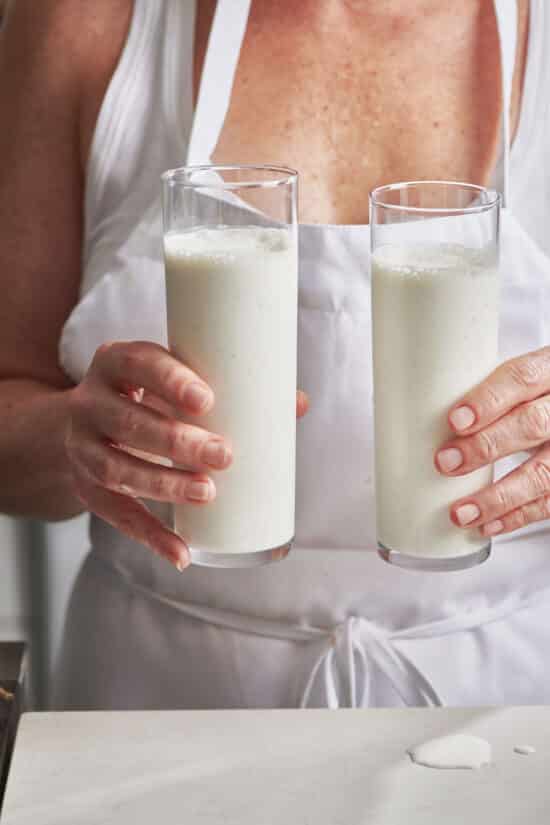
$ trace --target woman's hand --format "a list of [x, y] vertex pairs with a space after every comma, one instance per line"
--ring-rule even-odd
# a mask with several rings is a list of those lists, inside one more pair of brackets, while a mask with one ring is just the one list
[[[197, 375], [161, 346], [148, 342], [103, 344], [97, 351], [87, 374], [80, 384], [71, 391], [69, 426], [65, 442], [76, 493], [87, 508], [127, 535], [147, 545], [181, 570], [189, 564], [189, 551], [184, 541], [160, 522], [137, 498], [171, 502], [188, 502], [197, 506], [205, 506], [215, 498], [216, 490], [209, 470], [225, 470], [232, 461], [231, 446], [222, 436], [180, 421], [171, 412], [176, 411], [190, 415], [202, 415], [211, 410], [215, 402], [213, 390]], [[307, 408], [307, 398], [300, 392], [297, 398], [297, 415], [303, 415]], [[186, 470], [154, 462], [156, 457], [168, 459]], [[136, 455], [133, 451], [149, 454], [152, 460]]]
[[448, 476], [460, 476], [516, 452], [530, 451], [531, 457], [503, 478], [473, 495], [455, 502], [451, 508], [451, 519], [459, 527], [479, 527], [481, 535], [488, 536], [509, 532], [533, 522], [550, 518], [550, 346], [506, 362], [452, 408], [449, 415], [449, 423], [458, 436], [444, 445], [436, 454], [436, 469]]

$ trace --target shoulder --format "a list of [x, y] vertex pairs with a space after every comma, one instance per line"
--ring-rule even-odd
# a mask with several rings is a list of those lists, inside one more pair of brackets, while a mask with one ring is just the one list
[[79, 117], [82, 151], [87, 152], [87, 132], [92, 129], [104, 94], [118, 61], [128, 33], [135, 0], [38, 0], [10, 0], [7, 17], [0, 39], [0, 84], [4, 78], [24, 97], [31, 98], [33, 105], [40, 106], [41, 99], [47, 106], [74, 112]]
[[56, 386], [67, 386], [58, 363], [58, 341], [64, 323], [78, 300], [82, 254], [82, 209], [84, 185], [82, 146], [82, 115], [95, 99], [98, 107], [120, 53], [133, 7], [131, 0], [10, 0], [5, 25], [0, 34], [0, 239], [0, 274], [2, 298], [0, 309], [0, 370], [3, 374], [31, 376]]
[[78, 77], [94, 71], [115, 57], [126, 35], [133, 6], [133, 0], [96, 0], [92, 3], [80, 0], [10, 0], [2, 33], [2, 49], [15, 52], [28, 63], [38, 63], [45, 59], [57, 65], [76, 71]]

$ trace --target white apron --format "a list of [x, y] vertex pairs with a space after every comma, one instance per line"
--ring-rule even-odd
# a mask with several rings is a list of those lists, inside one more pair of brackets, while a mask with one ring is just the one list
[[[70, 604], [58, 681], [56, 706], [68, 708], [345, 706], [525, 703], [550, 701], [550, 532], [544, 523], [495, 541], [492, 559], [477, 569], [451, 574], [420, 573], [391, 568], [375, 552], [369, 253], [369, 226], [300, 225], [299, 384], [311, 397], [311, 412], [298, 426], [296, 547], [286, 561], [268, 567], [234, 571], [193, 568], [181, 574], [98, 519], [92, 518], [92, 550], [80, 575]], [[160, 215], [157, 191], [152, 191], [148, 208], [134, 218], [134, 228], [113, 254], [113, 268], [89, 284], [85, 270], [83, 297], [67, 322], [60, 343], [60, 360], [74, 380], [81, 379], [101, 341], [143, 339], [166, 342]], [[501, 358], [505, 358], [549, 344], [550, 261], [512, 216], [510, 195], [509, 109], [516, 37], [515, 1], [495, 0], [502, 58], [503, 122], [502, 179], [506, 207], [502, 219]], [[187, 155], [188, 163], [207, 162], [216, 145], [227, 109], [250, 4], [247, 0], [218, 0]], [[87, 235], [85, 261], [90, 262], [101, 239], [100, 229]], [[192, 28], [194, 3], [178, 0], [189, 9], [188, 25]], [[501, 462], [501, 472], [507, 471], [514, 461]]]

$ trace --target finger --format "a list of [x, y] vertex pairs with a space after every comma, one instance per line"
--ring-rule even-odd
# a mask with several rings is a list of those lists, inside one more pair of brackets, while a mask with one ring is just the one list
[[498, 459], [523, 451], [534, 449], [550, 439], [550, 396], [546, 395], [533, 401], [518, 406], [498, 420], [473, 435], [467, 436], [448, 442], [436, 455], [436, 466], [439, 471], [448, 475], [462, 475], [486, 465], [492, 464]]
[[469, 434], [477, 431], [498, 419], [520, 403], [533, 400], [550, 390], [550, 346], [507, 361], [492, 372], [490, 376], [453, 406], [449, 414], [449, 423], [454, 432]]
[[232, 456], [231, 447], [222, 437], [195, 426], [186, 424], [174, 418], [168, 418], [150, 407], [132, 402], [130, 399], [115, 392], [103, 391], [91, 409], [93, 427], [112, 442], [168, 458], [175, 463], [197, 471], [205, 471], [209, 469], [223, 470], [231, 464]]
[[184, 410], [192, 414], [203, 414], [209, 411], [214, 403], [214, 395], [212, 389], [194, 372], [161, 346], [150, 342], [115, 342], [102, 345], [96, 353], [92, 366], [92, 374], [98, 374], [118, 391], [127, 392], [128, 387], [139, 387], [159, 397], [176, 408]]
[[517, 530], [531, 523], [550, 519], [550, 495], [545, 495], [518, 508], [480, 527], [481, 534], [486, 537], [508, 533]]
[[175, 417], [176, 413], [174, 406], [160, 398], [150, 393], [144, 392], [140, 403], [157, 411], [169, 417]]
[[208, 475], [192, 473], [146, 461], [106, 443], [96, 442], [89, 439], [83, 439], [78, 444], [73, 446], [73, 459], [97, 486], [126, 495], [168, 502], [187, 502], [199, 505], [206, 504], [214, 500], [216, 492], [214, 483]]
[[307, 412], [309, 408], [309, 399], [306, 393], [302, 391], [298, 390], [296, 400], [296, 414], [298, 418], [303, 417]]
[[103, 489], [80, 479], [77, 483], [77, 493], [88, 509], [129, 537], [147, 546], [154, 552], [167, 560], [181, 571], [190, 564], [189, 550], [185, 542], [178, 536], [167, 528], [137, 499]]
[[547, 494], [550, 490], [550, 449], [542, 449], [533, 457], [498, 481], [486, 487], [473, 496], [454, 503], [451, 508], [451, 519], [460, 527], [478, 526], [495, 520]]

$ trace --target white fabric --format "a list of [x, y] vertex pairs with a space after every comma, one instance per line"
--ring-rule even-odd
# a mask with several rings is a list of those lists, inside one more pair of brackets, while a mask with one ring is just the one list
[[505, 208], [510, 206], [510, 113], [510, 108], [517, 40], [517, 0], [496, 0], [495, 9], [501, 57], [501, 75], [503, 104], [502, 109], [502, 139], [503, 161], [502, 204]]
[[442, 701], [436, 690], [395, 643], [447, 636], [504, 620], [520, 611], [537, 606], [550, 604], [550, 587], [538, 592], [525, 602], [513, 595], [495, 608], [482, 608], [446, 619], [391, 632], [360, 616], [348, 616], [344, 622], [329, 630], [310, 626], [302, 626], [256, 617], [252, 621], [241, 614], [209, 606], [187, 603], [167, 597], [135, 582], [125, 569], [114, 563], [113, 567], [130, 588], [148, 598], [194, 619], [229, 630], [277, 640], [296, 642], [322, 642], [322, 648], [303, 689], [299, 705], [307, 708], [316, 687], [320, 688], [323, 704], [329, 708], [350, 707], [368, 707], [370, 671], [373, 666], [383, 673], [406, 705], [440, 706]]
[[[305, 705], [417, 704], [549, 701], [550, 600], [545, 590], [550, 584], [549, 528], [543, 523], [497, 541], [492, 559], [480, 568], [448, 575], [412, 573], [384, 566], [375, 553], [373, 468], [369, 253], [368, 226], [300, 226], [299, 384], [311, 395], [312, 410], [299, 428], [297, 459], [297, 547], [285, 563], [255, 570], [223, 571], [192, 568], [182, 575], [96, 518], [92, 519], [92, 551], [72, 598], [57, 703], [69, 707], [205, 707]], [[130, 36], [100, 113], [88, 167], [84, 272], [81, 300], [66, 323], [60, 342], [60, 361], [75, 381], [83, 376], [99, 343], [113, 339], [166, 341], [158, 177], [162, 170], [186, 161], [208, 161], [226, 112], [250, 3], [219, 0], [193, 124], [191, 88], [194, 3], [168, 0], [154, 4], [136, 0]], [[528, 61], [520, 126], [511, 154], [502, 151], [504, 181], [510, 180], [515, 212], [502, 211], [501, 355], [502, 359], [549, 344], [550, 244], [546, 224], [550, 208], [550, 159], [544, 137], [550, 124], [545, 82], [550, 82], [550, 59], [542, 46], [550, 25], [542, 0], [532, 0]], [[505, 79], [510, 78], [515, 54], [516, 0], [496, 0]], [[510, 81], [503, 80], [503, 132], [507, 133]], [[515, 462], [502, 462], [501, 473]]]
[[[244, 0], [230, 5], [221, 3], [217, 5], [208, 44], [203, 70], [203, 77], [200, 87], [187, 155], [187, 164], [194, 165], [208, 162], [215, 149], [228, 110], [233, 83], [250, 10], [251, 0]], [[217, 99], [220, 105], [212, 106], [212, 99]]]

